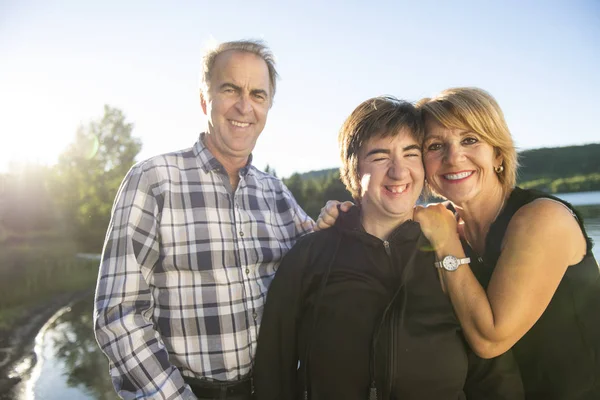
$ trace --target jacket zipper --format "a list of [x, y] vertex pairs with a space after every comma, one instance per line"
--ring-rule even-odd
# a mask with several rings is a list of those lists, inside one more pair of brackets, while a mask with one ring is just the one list
[[389, 242], [386, 240], [384, 240], [383, 243], [385, 250], [386, 253], [390, 259], [390, 263], [391, 261], [391, 252]]
[[369, 393], [369, 400], [377, 400], [377, 391], [375, 382], [373, 381], [371, 384], [370, 390]]

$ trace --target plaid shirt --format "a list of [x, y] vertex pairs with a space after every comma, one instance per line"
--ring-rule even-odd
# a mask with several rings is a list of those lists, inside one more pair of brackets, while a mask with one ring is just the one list
[[304, 212], [281, 181], [248, 165], [240, 171], [240, 183], [233, 193], [225, 170], [203, 144], [203, 134], [192, 148], [155, 157], [134, 166], [125, 178], [116, 198], [103, 252], [96, 293], [94, 321], [97, 341], [110, 360], [110, 371], [116, 391], [124, 398], [195, 398], [181, 376], [219, 380], [237, 380], [250, 375], [258, 332], [268, 287], [282, 258], [300, 236], [312, 230], [314, 223]]

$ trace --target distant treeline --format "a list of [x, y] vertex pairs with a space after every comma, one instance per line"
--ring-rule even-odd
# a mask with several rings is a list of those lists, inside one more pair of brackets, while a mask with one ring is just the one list
[[[113, 201], [121, 181], [133, 163], [141, 148], [140, 140], [132, 136], [133, 124], [126, 122], [123, 112], [118, 109], [105, 106], [103, 117], [79, 128], [72, 142], [60, 156], [57, 164], [52, 166], [22, 165], [14, 167], [10, 172], [0, 175], [0, 247], [25, 241], [49, 242], [52, 237], [72, 241], [78, 251], [100, 253]], [[526, 187], [535, 187], [552, 193], [561, 192], [600, 190], [600, 143], [580, 146], [535, 149], [520, 153], [521, 168], [519, 175], [519, 185]], [[339, 179], [338, 169], [327, 169], [301, 174], [295, 174], [284, 180], [298, 202], [311, 217], [316, 218], [327, 199], [350, 200], [351, 196]], [[276, 173], [267, 166], [267, 172]]]
[[519, 158], [521, 166], [518, 177], [519, 185], [526, 188], [536, 188], [551, 193], [561, 193], [600, 190], [600, 143], [586, 145], [551, 148], [543, 148], [524, 151], [519, 154]]
[[327, 170], [315, 171], [300, 175], [297, 173], [288, 178], [283, 180], [286, 185], [290, 190], [302, 208], [314, 219], [318, 217], [320, 210], [325, 204], [327, 200], [340, 200], [338, 201], [352, 200], [351, 196], [339, 178], [339, 169], [329, 169]]
[[123, 113], [118, 109], [105, 106], [104, 117], [78, 129], [71, 144], [61, 153], [57, 165], [47, 166], [26, 164], [13, 166], [9, 172], [0, 176], [0, 251], [19, 246], [48, 243], [56, 241], [73, 243], [73, 251], [100, 253], [113, 201], [121, 181], [132, 165], [141, 148], [141, 141], [131, 135], [133, 124], [126, 122]]
[[[525, 188], [534, 188], [551, 193], [562, 193], [600, 190], [600, 143], [583, 145], [553, 148], [543, 148], [523, 151], [519, 153], [519, 160], [521, 165], [518, 176], [518, 185]], [[314, 171], [301, 174], [295, 174], [284, 180], [294, 195], [298, 202], [308, 214], [315, 218], [326, 201], [331, 199], [344, 200], [351, 200], [351, 196], [345, 189], [339, 178], [339, 170], [334, 168]]]

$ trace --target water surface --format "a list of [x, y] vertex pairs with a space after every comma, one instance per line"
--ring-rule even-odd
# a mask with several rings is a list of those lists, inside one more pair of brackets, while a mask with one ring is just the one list
[[[118, 398], [114, 392], [108, 372], [108, 362], [97, 346], [93, 334], [92, 313], [93, 301], [92, 296], [62, 310], [54, 316], [38, 336], [36, 350], [38, 361], [29, 380], [23, 383], [23, 387], [16, 399], [39, 400], [57, 400], [61, 399], [78, 400], [106, 400]], [[590, 192], [588, 193], [573, 193], [558, 196], [576, 205], [584, 218], [587, 231], [598, 246], [594, 248], [595, 257], [600, 260], [600, 192]]]

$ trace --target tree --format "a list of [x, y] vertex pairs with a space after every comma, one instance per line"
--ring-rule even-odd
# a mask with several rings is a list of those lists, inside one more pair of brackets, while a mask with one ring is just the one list
[[80, 244], [82, 250], [98, 252], [101, 248], [105, 231], [109, 221], [112, 204], [121, 181], [134, 162], [142, 146], [139, 139], [132, 136], [133, 124], [126, 122], [122, 110], [105, 105], [103, 119], [89, 123], [87, 127], [82, 126], [77, 130], [74, 140], [60, 156], [55, 172], [55, 179], [53, 183], [53, 194], [62, 212], [63, 221]]
[[333, 170], [324, 175], [311, 173], [302, 175], [296, 173], [283, 181], [296, 199], [298, 203], [310, 217], [316, 220], [319, 214], [320, 210], [328, 200], [336, 200], [343, 201], [348, 200], [353, 201], [352, 197], [339, 178], [339, 171]]
[[277, 174], [275, 169], [270, 167], [270, 166], [271, 165], [267, 164], [264, 170], [265, 173], [272, 175], [272, 176], [277, 177]]
[[290, 191], [298, 203], [302, 208], [305, 203], [305, 199], [303, 193], [303, 181], [301, 177], [298, 173], [294, 173], [291, 177], [282, 180]]
[[345, 201], [347, 200], [351, 201], [355, 201], [352, 196], [347, 190], [345, 186], [340, 179], [339, 171], [334, 171], [336, 172], [330, 174], [326, 179], [324, 186], [323, 198], [324, 202], [331, 200]]

